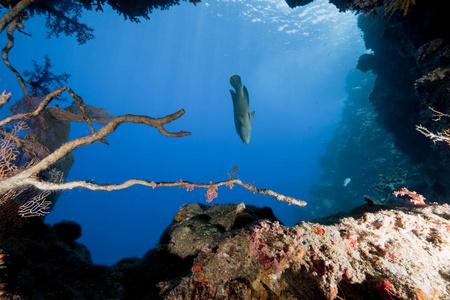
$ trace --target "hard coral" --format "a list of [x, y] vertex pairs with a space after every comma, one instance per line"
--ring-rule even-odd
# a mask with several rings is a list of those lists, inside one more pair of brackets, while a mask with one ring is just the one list
[[[263, 221], [244, 229], [228, 233], [209, 246], [203, 248], [194, 261], [192, 275], [183, 278], [182, 282], [165, 295], [169, 299], [186, 299], [189, 295], [199, 297], [209, 297], [213, 295], [218, 299], [267, 299], [272, 297], [278, 299], [333, 299], [338, 298], [358, 299], [371, 298], [375, 293], [386, 299], [414, 299], [417, 295], [428, 294], [433, 295], [435, 299], [444, 299], [450, 290], [450, 283], [439, 274], [450, 271], [450, 258], [448, 230], [450, 223], [446, 218], [450, 217], [449, 206], [435, 206], [419, 207], [404, 207], [393, 210], [380, 210], [357, 217], [342, 218], [332, 225], [312, 223], [303, 223], [291, 228], [286, 227], [276, 222]], [[376, 206], [371, 210], [377, 210]]]

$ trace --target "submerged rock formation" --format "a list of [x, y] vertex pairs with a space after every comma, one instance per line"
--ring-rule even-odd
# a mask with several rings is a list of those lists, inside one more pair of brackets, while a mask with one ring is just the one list
[[347, 213], [312, 222], [304, 222], [290, 228], [282, 225], [273, 215], [270, 209], [234, 204], [207, 206], [194, 203], [183, 206], [176, 215], [173, 222], [164, 232], [158, 245], [141, 259], [135, 258], [124, 259], [112, 267], [92, 265], [87, 248], [71, 240], [79, 235], [78, 227], [72, 223], [57, 224], [51, 227], [36, 219], [16, 234], [0, 238], [0, 298], [5, 299], [334, 299], [425, 299], [447, 299], [450, 294], [450, 207], [446, 205], [433, 205], [421, 208], [411, 207], [366, 206]]
[[[450, 31], [450, 21], [442, 7], [440, 2], [420, 1], [385, 1], [371, 0], [363, 1], [341, 0], [331, 0], [341, 10], [353, 10], [364, 12], [358, 18], [358, 25], [361, 29], [368, 52], [360, 57], [356, 68], [369, 75], [365, 77], [350, 73], [346, 88], [349, 96], [343, 111], [343, 117], [338, 129], [321, 161], [324, 172], [320, 182], [311, 189], [309, 204], [313, 207], [312, 217], [323, 216], [338, 208], [342, 210], [354, 207], [366, 197], [378, 203], [390, 203], [394, 198], [391, 192], [402, 187], [406, 187], [426, 196], [429, 200], [447, 204], [450, 191], [449, 144], [442, 142], [434, 143], [416, 130], [416, 125], [421, 125], [435, 133], [441, 133], [449, 129], [450, 118], [446, 117], [439, 118], [434, 117], [430, 107], [444, 114], [450, 115]], [[342, 183], [345, 178], [351, 178], [352, 182], [343, 188]], [[373, 80], [373, 85], [367, 89], [367, 85], [361, 84], [368, 80]]]
[[[368, 99], [374, 83], [374, 76], [356, 70], [347, 76], [346, 89], [348, 96], [342, 112], [342, 119], [334, 135], [327, 145], [326, 152], [319, 160], [320, 165], [324, 171], [319, 182], [311, 186], [307, 209], [304, 214], [312, 218], [322, 217], [334, 212], [350, 210], [364, 203], [364, 198], [368, 198], [378, 204], [397, 203], [392, 191], [407, 186], [417, 186], [424, 181], [419, 167], [412, 163], [405, 154], [396, 147], [393, 135], [380, 125], [377, 119], [377, 114]], [[350, 183], [344, 184], [346, 178], [350, 179]]]

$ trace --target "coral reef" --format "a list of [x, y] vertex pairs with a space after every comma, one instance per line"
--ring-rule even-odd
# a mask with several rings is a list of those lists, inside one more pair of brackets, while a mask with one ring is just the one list
[[[332, 139], [327, 144], [326, 153], [319, 159], [320, 165], [324, 170], [319, 182], [314, 184], [310, 190], [308, 211], [303, 213], [302, 217], [313, 218], [319, 218], [334, 212], [351, 209], [364, 203], [364, 196], [379, 204], [398, 203], [391, 192], [406, 185], [411, 186], [420, 186], [422, 179], [418, 167], [411, 163], [407, 156], [397, 149], [392, 134], [386, 131], [377, 121], [377, 115], [368, 100], [375, 79], [372, 74], [362, 73], [356, 70], [347, 76], [346, 89], [348, 96], [343, 109], [342, 120]], [[344, 187], [343, 183], [345, 178], [351, 178], [351, 182]]]
[[[318, 223], [303, 223], [291, 228], [284, 227], [277, 222], [263, 221], [215, 242], [212, 246], [203, 249], [195, 259], [192, 268], [192, 274], [184, 277], [180, 284], [167, 294], [169, 299], [205, 298], [230, 299], [230, 295], [239, 299], [334, 299], [338, 297], [345, 299], [375, 299], [395, 290], [395, 299], [411, 299], [420, 294], [430, 295], [435, 299], [444, 299], [450, 294], [448, 276], [450, 270], [448, 244], [448, 206], [435, 206], [421, 211], [405, 209], [396, 209], [377, 210], [357, 217], [351, 216], [340, 219], [333, 225], [325, 225]], [[424, 223], [422, 217], [426, 215], [431, 218]]]
[[65, 222], [51, 227], [36, 219], [18, 233], [0, 238], [0, 297], [19, 299], [39, 298], [50, 299], [107, 299], [374, 299], [447, 299], [450, 294], [450, 209], [448, 205], [432, 205], [423, 207], [365, 206], [348, 213], [333, 216], [314, 222], [303, 222], [293, 227], [285, 227], [275, 218], [270, 209], [234, 204], [207, 206], [194, 203], [183, 206], [175, 216], [172, 224], [165, 230], [158, 245], [141, 259], [135, 258], [124, 259], [111, 267], [92, 265], [86, 248], [74, 241], [81, 230], [76, 224]]
[[[330, 1], [342, 10], [350, 9], [365, 12], [358, 17], [358, 25], [363, 32], [364, 41], [368, 52], [360, 57], [357, 67], [374, 79], [373, 86], [366, 90], [359, 88], [364, 86], [356, 80], [351, 82], [347, 89], [349, 97], [343, 110], [343, 119], [321, 162], [324, 172], [322, 180], [311, 189], [309, 204], [313, 207], [318, 207], [312, 217], [322, 216], [339, 207], [350, 208], [358, 203], [348, 203], [348, 199], [360, 202], [366, 196], [378, 203], [395, 202], [392, 191], [401, 187], [407, 187], [438, 203], [447, 203], [450, 190], [449, 148], [448, 144], [435, 141], [447, 141], [448, 119], [435, 117], [437, 111], [443, 116], [450, 114], [450, 38], [448, 30], [450, 23], [440, 3], [425, 1], [415, 1], [414, 5], [408, 5], [406, 1]], [[399, 10], [384, 14], [385, 9], [395, 3], [401, 5]], [[353, 181], [343, 190], [341, 181], [348, 177]], [[436, 135], [439, 139], [428, 140], [416, 130], [431, 138]], [[407, 11], [406, 16], [402, 10], [402, 5]], [[363, 103], [368, 99], [371, 103]]]
[[450, 189], [449, 181], [448, 156], [450, 149], [446, 144], [436, 145], [413, 130], [417, 125], [421, 124], [433, 132], [440, 132], [449, 126], [443, 122], [436, 122], [432, 120], [430, 106], [447, 115], [450, 111], [449, 103], [450, 99], [448, 70], [450, 61], [449, 31], [444, 28], [450, 27], [450, 22], [439, 3], [434, 3], [427, 1], [416, 1], [415, 5], [408, 7], [408, 12], [405, 16], [400, 11], [385, 15], [368, 15], [359, 17], [358, 24], [364, 33], [364, 39], [367, 48], [373, 51], [373, 57], [369, 63], [361, 65], [363, 71], [371, 67], [376, 79], [369, 98], [377, 114], [378, 121], [388, 132], [392, 133], [395, 145], [398, 149], [410, 158], [421, 174], [421, 179], [408, 180], [406, 184], [434, 201], [446, 202]]

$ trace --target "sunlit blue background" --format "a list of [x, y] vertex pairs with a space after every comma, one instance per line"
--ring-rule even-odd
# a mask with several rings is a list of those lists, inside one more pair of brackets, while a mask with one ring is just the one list
[[[68, 179], [93, 180], [98, 183], [120, 183], [133, 177], [156, 181], [175, 181], [180, 179], [205, 183], [227, 179], [227, 171], [238, 165], [238, 177], [244, 181], [307, 201], [309, 188], [320, 176], [318, 160], [339, 121], [345, 94], [345, 78], [364, 50], [361, 34], [356, 25], [356, 15], [339, 13], [335, 7], [322, 0], [301, 8], [291, 9], [282, 0], [266, 1], [205, 1], [194, 5], [185, 2], [166, 11], [153, 11], [150, 21], [143, 20], [140, 24], [130, 23], [108, 9], [103, 12], [85, 12], [82, 21], [95, 29], [95, 39], [82, 46], [78, 45], [75, 38], [46, 39], [45, 19], [33, 18], [25, 23], [25, 31], [31, 33], [32, 37], [16, 33], [16, 42], [9, 59], [20, 72], [32, 68], [32, 60], [43, 63], [45, 54], [49, 55], [55, 74], [66, 72], [72, 74], [68, 85], [89, 104], [108, 109], [112, 115], [132, 113], [160, 117], [185, 108], [186, 114], [168, 126], [171, 131], [192, 131], [192, 136], [176, 139], [161, 135], [155, 129], [139, 125], [123, 125], [107, 139], [110, 146], [98, 143], [75, 151], [75, 161]], [[125, 257], [140, 257], [157, 243], [164, 228], [168, 226], [180, 206], [189, 202], [205, 203], [204, 188], [188, 192], [178, 188], [153, 189], [144, 187], [134, 187], [115, 192], [97, 192], [78, 190], [64, 192], [45, 221], [51, 224], [63, 220], [73, 220], [82, 225], [83, 235], [78, 241], [88, 246], [95, 263], [112, 264]], [[218, 190], [219, 197], [212, 204], [235, 202], [271, 207], [282, 222], [289, 226], [301, 221], [309, 207], [299, 208], [281, 203], [268, 196], [255, 195], [237, 186], [233, 190], [223, 187]], [[251, 143], [245, 146], [235, 132], [229, 78], [232, 73], [238, 73], [249, 90], [251, 109], [255, 111]], [[23, 96], [13, 74], [1, 65], [2, 88], [13, 92], [13, 101]], [[72, 124], [72, 138], [90, 133], [86, 124]]]

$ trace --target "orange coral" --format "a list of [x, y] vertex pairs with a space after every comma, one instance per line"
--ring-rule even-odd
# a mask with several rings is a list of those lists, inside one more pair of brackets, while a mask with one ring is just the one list
[[[439, 133], [440, 135], [445, 136], [449, 138], [450, 138], [450, 129], [446, 129]], [[445, 140], [446, 143], [450, 145], [450, 140], [446, 139], [448, 140]]]
[[385, 13], [385, 15], [390, 13], [391, 14], [398, 10], [403, 10], [403, 16], [406, 16], [407, 12], [410, 7], [411, 6], [415, 5], [415, 0], [393, 0], [387, 9]]
[[318, 227], [314, 227], [314, 231], [312, 231], [316, 234], [320, 234], [318, 235], [323, 236], [325, 232], [326, 231], [322, 228]]

